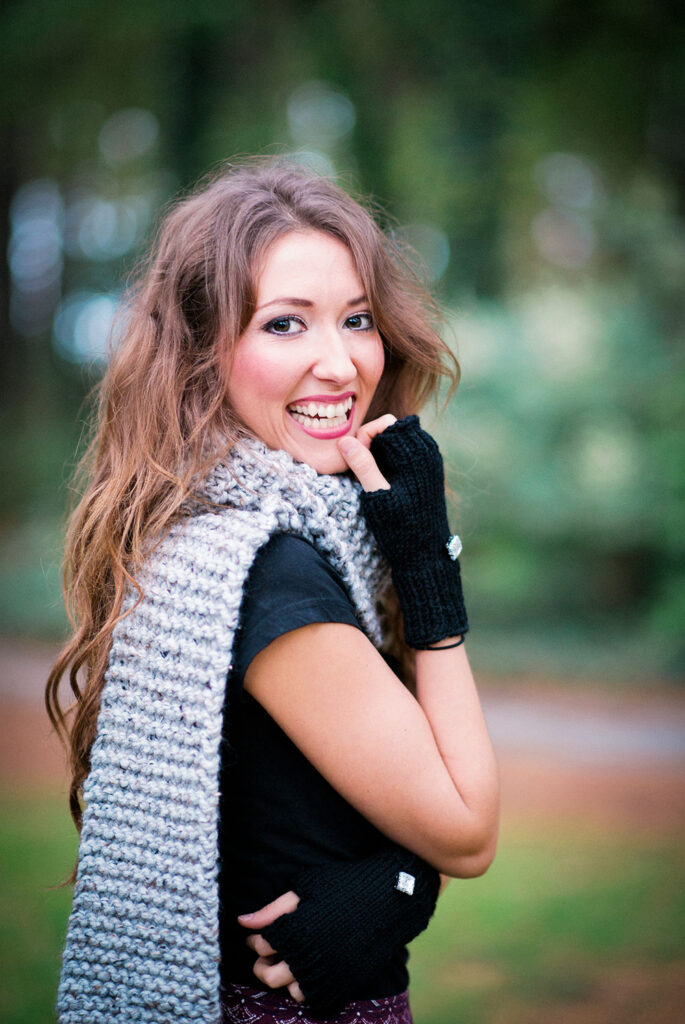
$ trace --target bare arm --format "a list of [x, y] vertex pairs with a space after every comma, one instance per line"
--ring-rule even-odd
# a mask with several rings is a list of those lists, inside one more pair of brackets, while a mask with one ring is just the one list
[[[357, 808], [391, 836], [443, 869], [442, 888], [448, 883], [448, 874], [467, 876], [484, 872], [494, 855], [498, 814], [498, 785], [493, 753], [463, 647], [447, 649], [467, 623], [460, 587], [440, 563], [441, 538], [448, 527], [440, 490], [412, 481], [413, 493], [418, 499], [418, 521], [414, 524], [411, 501], [399, 497], [380, 471], [369, 449], [372, 438], [395, 420], [389, 416], [363, 427], [356, 438], [338, 442], [346, 459], [368, 492], [390, 493], [390, 502], [374, 498], [373, 521], [384, 539], [394, 576], [395, 542], [392, 530], [400, 528], [399, 545], [407, 551], [406, 525], [420, 539], [425, 509], [432, 518], [432, 548], [410, 548], [414, 565], [436, 567], [431, 587], [438, 600], [437, 610], [421, 596], [423, 612], [410, 623], [416, 647], [430, 646], [417, 654], [417, 699], [411, 698], [361, 635], [347, 627], [312, 627], [281, 639], [254, 674], [254, 693], [283, 725], [312, 761]], [[262, 935], [253, 935], [249, 942], [259, 955], [254, 972], [269, 985], [287, 984], [297, 1000], [303, 997], [286, 963], [275, 963], [274, 949]], [[435, 485], [442, 464], [434, 442], [411, 419], [398, 426], [404, 433], [402, 457], [407, 456], [410, 466], [427, 454]], [[287, 663], [296, 704], [281, 703], [282, 694], [269, 695], [269, 676], [282, 672]], [[292, 892], [242, 924], [263, 929], [283, 900], [298, 898]], [[384, 444], [382, 454], [395, 480], [406, 464], [388, 458], [388, 447]], [[389, 530], [384, 526], [386, 510], [392, 518], [399, 504], [404, 509]], [[412, 595], [398, 578], [410, 611]], [[369, 688], [351, 683], [359, 672]], [[413, 449], [406, 447], [406, 430], [413, 439]], [[397, 449], [397, 431], [393, 431], [393, 446]], [[287, 931], [276, 943], [287, 940]]]
[[[495, 760], [464, 646], [441, 650], [417, 650], [417, 698], [410, 694], [366, 637], [352, 626], [330, 623], [308, 625], [279, 637], [254, 658], [245, 676], [245, 685], [334, 788], [390, 838], [423, 857], [444, 874], [465, 877], [482, 873], [494, 857], [498, 823], [498, 782]], [[373, 437], [395, 423], [390, 415], [363, 426], [356, 438], [346, 437], [337, 444], [366, 491], [386, 493], [390, 487], [369, 449]], [[445, 502], [439, 494], [431, 500]], [[443, 645], [456, 638], [444, 637]]]
[[417, 698], [413, 698], [366, 637], [352, 626], [327, 623], [305, 626], [279, 637], [255, 657], [245, 676], [245, 687], [265, 708], [333, 787], [389, 837], [421, 856], [444, 874], [466, 877], [483, 873], [494, 856], [497, 828], [498, 789], [495, 762], [464, 648], [438, 652], [417, 652]]

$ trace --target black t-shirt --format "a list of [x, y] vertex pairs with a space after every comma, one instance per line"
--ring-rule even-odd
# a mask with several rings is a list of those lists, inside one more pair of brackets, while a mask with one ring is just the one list
[[[235, 922], [238, 914], [257, 910], [291, 888], [297, 891], [297, 878], [301, 869], [340, 860], [357, 860], [380, 850], [390, 842], [330, 786], [256, 700], [242, 688], [244, 673], [255, 655], [280, 635], [302, 626], [319, 622], [345, 623], [359, 628], [354, 609], [340, 577], [310, 543], [291, 535], [277, 534], [258, 553], [247, 580], [233, 656], [234, 667], [228, 679], [223, 731], [219, 813], [221, 981], [259, 985], [252, 971], [255, 955], [244, 943], [249, 933]], [[407, 987], [406, 951], [401, 950], [356, 998], [365, 999], [395, 994]]]

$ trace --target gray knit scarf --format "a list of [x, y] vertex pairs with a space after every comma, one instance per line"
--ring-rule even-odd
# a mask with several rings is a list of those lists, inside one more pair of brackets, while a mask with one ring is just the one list
[[135, 608], [136, 592], [128, 593], [124, 608], [133, 609], [115, 628], [88, 780], [78, 870], [58, 999], [58, 1014], [61, 1024], [218, 1022], [219, 1018], [218, 859], [217, 849], [219, 752], [224, 692], [245, 581], [257, 552], [275, 532], [293, 533], [310, 541], [342, 576], [362, 626], [376, 646], [381, 641], [376, 597], [386, 578], [384, 569], [358, 509], [358, 484], [345, 477], [320, 475], [281, 451], [271, 451], [259, 442], [247, 441], [236, 447], [229, 462], [215, 467], [204, 488], [204, 496], [222, 508], [200, 508], [179, 523], [148, 559], [139, 579], [146, 596]]

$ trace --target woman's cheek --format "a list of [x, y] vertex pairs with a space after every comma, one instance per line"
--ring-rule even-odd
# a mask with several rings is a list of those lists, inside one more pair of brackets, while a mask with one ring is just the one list
[[238, 349], [231, 371], [229, 385], [229, 395], [236, 406], [243, 405], [249, 401], [286, 400], [292, 369], [281, 359], [250, 346], [242, 350]]
[[374, 348], [373, 359], [368, 360], [366, 368], [367, 378], [374, 381], [373, 388], [374, 393], [382, 377], [385, 366], [385, 350], [381, 339], [378, 337], [378, 343]]

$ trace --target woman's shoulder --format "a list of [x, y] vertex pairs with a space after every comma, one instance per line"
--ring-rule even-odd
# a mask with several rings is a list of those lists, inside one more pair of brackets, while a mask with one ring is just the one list
[[257, 553], [250, 577], [251, 585], [263, 577], [282, 579], [289, 584], [293, 583], [301, 587], [307, 577], [329, 579], [337, 583], [344, 593], [344, 587], [340, 575], [330, 564], [323, 555], [310, 541], [299, 535], [286, 533], [276, 533], [271, 536], [268, 541]]
[[249, 574], [245, 590], [245, 605], [254, 614], [277, 613], [281, 615], [291, 608], [308, 606], [314, 609], [330, 605], [337, 606], [349, 610], [348, 615], [355, 619], [352, 604], [340, 575], [310, 541], [297, 535], [278, 533], [271, 536], [265, 545], [258, 551]]
[[291, 630], [317, 622], [333, 622], [359, 626], [353, 605], [340, 576], [319, 551], [307, 540], [294, 534], [274, 534], [258, 552], [247, 579], [241, 608], [236, 665], [241, 678], [253, 657], [273, 640]]

